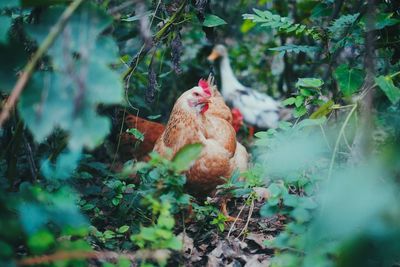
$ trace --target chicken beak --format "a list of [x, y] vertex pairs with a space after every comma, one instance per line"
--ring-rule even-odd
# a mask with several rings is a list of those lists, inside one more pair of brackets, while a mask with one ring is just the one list
[[208, 61], [212, 61], [211, 62], [216, 60], [220, 55], [219, 53], [214, 50], [213, 50], [209, 56], [207, 57]]
[[211, 103], [211, 99], [207, 97], [203, 97], [201, 98], [200, 98], [198, 102], [201, 104]]

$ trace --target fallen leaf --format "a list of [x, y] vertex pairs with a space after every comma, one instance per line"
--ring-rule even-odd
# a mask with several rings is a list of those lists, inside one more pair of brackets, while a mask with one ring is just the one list
[[261, 233], [259, 234], [254, 233], [250, 233], [246, 238], [248, 240], [249, 240], [253, 241], [263, 249], [265, 249], [264, 241], [268, 239], [265, 235]]
[[252, 255], [247, 258], [249, 258], [244, 267], [266, 267], [270, 266], [270, 263], [268, 258], [266, 255], [262, 255], [258, 254], [259, 255]]

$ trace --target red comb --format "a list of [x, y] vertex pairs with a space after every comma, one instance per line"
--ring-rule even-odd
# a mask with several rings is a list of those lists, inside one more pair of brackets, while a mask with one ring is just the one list
[[211, 93], [208, 82], [206, 80], [202, 79], [200, 79], [198, 85], [199, 86], [201, 87], [206, 94], [211, 96]]

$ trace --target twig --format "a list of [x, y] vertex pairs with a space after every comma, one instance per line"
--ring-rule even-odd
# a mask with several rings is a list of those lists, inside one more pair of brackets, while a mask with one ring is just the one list
[[254, 208], [254, 200], [253, 198], [250, 206], [249, 214], [245, 225], [237, 237], [238, 238], [247, 230], [250, 220], [251, 219]]
[[250, 195], [245, 202], [245, 203], [240, 210], [233, 223], [232, 223], [227, 235], [227, 237], [228, 239], [230, 235], [233, 230], [234, 225], [235, 225], [244, 209], [246, 206], [246, 204], [247, 200], [252, 196]]
[[29, 164], [30, 170], [32, 176], [32, 180], [34, 183], [37, 179], [37, 169], [34, 158], [33, 154], [32, 149], [25, 135], [26, 134], [22, 134], [24, 142], [25, 149], [27, 153], [27, 156]]
[[51, 28], [49, 33], [32, 58], [30, 62], [26, 65], [6, 102], [0, 115], [0, 129], [3, 124], [8, 118], [11, 110], [15, 105], [18, 99], [26, 85], [32, 74], [37, 64], [42, 57], [55, 41], [57, 37], [64, 28], [68, 20], [83, 1], [84, 0], [76, 0], [71, 3], [63, 13], [60, 18], [55, 25]]

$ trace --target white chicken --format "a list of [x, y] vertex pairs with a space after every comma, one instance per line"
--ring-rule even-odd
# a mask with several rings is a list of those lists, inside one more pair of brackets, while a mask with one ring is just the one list
[[220, 57], [221, 57], [220, 66], [220, 73], [222, 82], [222, 86], [221, 92], [226, 102], [234, 108], [239, 109], [243, 116], [245, 122], [253, 126], [264, 129], [269, 128], [276, 128], [280, 117], [280, 112], [281, 104], [268, 95], [259, 92], [243, 85], [239, 82], [233, 72], [226, 47], [220, 44], [214, 47], [211, 54], [207, 57], [209, 61], [213, 61]]

